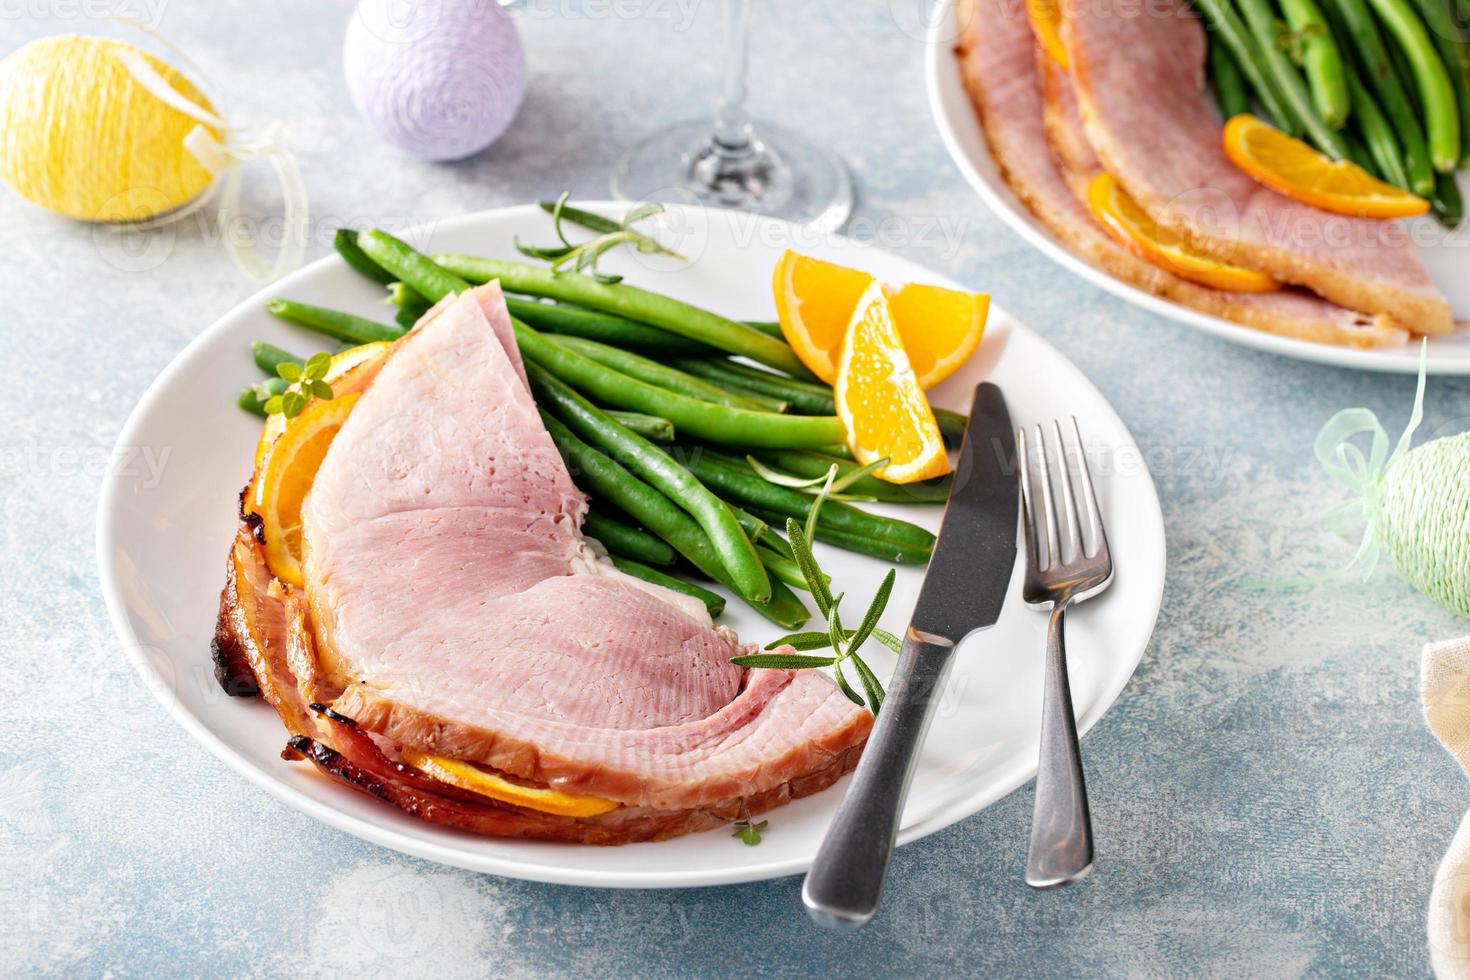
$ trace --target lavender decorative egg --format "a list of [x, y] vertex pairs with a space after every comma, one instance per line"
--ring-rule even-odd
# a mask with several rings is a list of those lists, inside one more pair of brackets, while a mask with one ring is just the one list
[[525, 87], [524, 51], [514, 23], [495, 0], [360, 0], [349, 24], [344, 44], [344, 69], [355, 107], [383, 138], [414, 156], [433, 161], [457, 160], [484, 150], [505, 132], [521, 104]]

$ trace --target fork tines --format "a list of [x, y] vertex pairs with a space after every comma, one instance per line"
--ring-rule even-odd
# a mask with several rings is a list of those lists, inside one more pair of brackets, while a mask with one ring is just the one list
[[[1037, 513], [1031, 482], [1032, 454], [1025, 429], [1017, 430], [1017, 447], [1024, 515], [1024, 529], [1030, 569], [1039, 572], [1074, 564], [1080, 559], [1093, 559], [1106, 549], [1105, 532], [1076, 418], [1070, 417], [1070, 448], [1059, 420], [1051, 420], [1051, 438], [1040, 423], [1033, 428], [1039, 461], [1036, 465], [1040, 483], [1043, 512]], [[1065, 535], [1061, 530], [1052, 483], [1054, 472], [1061, 485], [1060, 493], [1065, 511]], [[1073, 467], [1082, 492], [1081, 507], [1073, 490]], [[1079, 510], [1087, 516], [1085, 530], [1079, 519]]]

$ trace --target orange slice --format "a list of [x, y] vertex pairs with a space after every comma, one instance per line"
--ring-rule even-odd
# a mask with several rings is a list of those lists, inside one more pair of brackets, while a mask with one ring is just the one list
[[1106, 173], [1101, 173], [1090, 182], [1087, 193], [1089, 207], [1098, 220], [1126, 247], [1143, 258], [1182, 278], [1221, 290], [1241, 292], [1269, 292], [1281, 288], [1281, 284], [1265, 273], [1225, 263], [1193, 248], [1177, 236], [1167, 233]]
[[1061, 19], [1060, 0], [1025, 0], [1025, 5], [1033, 32], [1039, 44], [1055, 63], [1065, 71], [1070, 71], [1068, 54], [1060, 36], [1060, 25]]
[[1385, 219], [1417, 216], [1426, 213], [1431, 205], [1427, 200], [1383, 182], [1352, 162], [1332, 160], [1305, 143], [1248, 114], [1240, 114], [1226, 122], [1223, 134], [1223, 149], [1234, 163], [1261, 184], [1298, 201], [1338, 214]]
[[858, 461], [865, 464], [886, 456], [891, 462], [873, 475], [893, 483], [908, 483], [943, 475], [951, 469], [934, 415], [915, 374], [890, 311], [887, 289], [875, 281], [861, 297], [843, 345], [834, 392], [837, 410], [847, 430], [849, 447]]
[[466, 790], [514, 805], [562, 816], [587, 817], [608, 812], [620, 806], [616, 802], [597, 797], [565, 793], [554, 788], [524, 785], [464, 761], [428, 754], [405, 748], [401, 752], [408, 763], [432, 778]]
[[[805, 365], [829, 385], [835, 383], [843, 342], [860, 299], [875, 280], [867, 273], [786, 250], [773, 272], [773, 289], [782, 333]], [[890, 308], [921, 387], [928, 389], [951, 375], [973, 353], [983, 333], [989, 306], [989, 295], [909, 283], [890, 295]]]
[[295, 586], [303, 585], [301, 511], [304, 500], [333, 439], [348, 416], [360, 394], [352, 393], [329, 400], [313, 400], [302, 413], [287, 423], [284, 431], [268, 453], [264, 471], [257, 475], [250, 509], [262, 518], [265, 539], [264, 550], [267, 563], [272, 573], [284, 583]]
[[[381, 363], [378, 359], [392, 345], [384, 340], [356, 346], [333, 355], [331, 365], [323, 378], [333, 385], [335, 394], [343, 394], [353, 391], [360, 391]], [[285, 430], [288, 421], [283, 414], [275, 413], [267, 417], [255, 454], [255, 466], [257, 470], [261, 468], [270, 449]]]

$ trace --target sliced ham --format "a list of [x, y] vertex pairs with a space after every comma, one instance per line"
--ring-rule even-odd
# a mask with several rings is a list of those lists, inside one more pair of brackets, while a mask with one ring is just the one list
[[[1182, 280], [1126, 250], [1105, 232], [1082, 201], [1087, 182], [1099, 170], [1089, 141], [1074, 129], [1057, 129], [1058, 145], [1069, 166], [1059, 166], [1048, 138], [1038, 56], [1023, 5], [996, 0], [971, 0], [961, 12], [963, 29], [958, 48], [964, 80], [996, 164], [1015, 195], [1069, 250], [1123, 282], [1152, 294], [1246, 326], [1303, 339], [1359, 346], [1379, 346], [1403, 342], [1408, 335], [1383, 316], [1365, 316], [1296, 290], [1267, 294], [1229, 293]], [[1060, 102], [1071, 93], [1053, 84], [1054, 100]]]
[[[305, 589], [285, 590], [270, 579], [248, 526], [236, 540], [217, 638], [224, 673], [237, 676], [246, 664], [313, 762], [349, 784], [378, 763], [344, 747], [308, 704], [323, 701], [390, 752], [400, 746], [478, 763], [515, 778], [618, 801], [620, 810], [568, 823], [541, 813], [521, 821], [460, 816], [446, 822], [485, 832], [614, 843], [697, 830], [825, 787], [854, 765], [873, 720], [817, 672], [748, 671], [729, 662], [752, 649], [711, 621], [701, 602], [620, 574], [579, 532], [586, 506], [531, 401], [498, 288], [491, 284], [438, 307], [388, 355], [328, 451], [303, 508]], [[422, 799], [407, 785], [383, 797], [423, 816]]]
[[1223, 260], [1266, 271], [1283, 282], [1298, 284], [1348, 308], [1388, 316], [1417, 334], [1445, 334], [1453, 329], [1450, 309], [1413, 252], [1407, 232], [1395, 222], [1334, 215], [1292, 200], [1259, 184], [1229, 160], [1222, 149], [1222, 126], [1204, 93], [1205, 32], [1185, 0], [1163, 0], [1143, 13], [1116, 0], [1064, 0], [1062, 30], [1085, 131], [1103, 166], [1160, 225], [1185, 236], [1200, 249]]

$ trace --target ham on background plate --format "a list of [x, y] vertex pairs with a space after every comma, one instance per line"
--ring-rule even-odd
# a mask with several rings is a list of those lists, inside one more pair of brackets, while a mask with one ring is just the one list
[[[331, 775], [426, 819], [481, 833], [606, 844], [663, 838], [715, 827], [821, 789], [854, 767], [873, 720], [817, 671], [745, 670], [729, 660], [754, 650], [711, 620], [699, 600], [621, 574], [580, 533], [586, 503], [540, 420], [526, 385], [498, 286], [493, 283], [441, 304], [395, 347], [331, 444], [303, 508], [305, 588], [285, 588], [265, 571], [254, 527], [243, 525], [232, 550], [216, 645], [220, 674], [242, 694], [258, 687], [292, 733], [294, 748]], [[510, 805], [435, 782], [396, 760], [404, 748], [484, 766], [512, 779], [613, 801], [618, 808], [592, 817], [562, 817]]]

